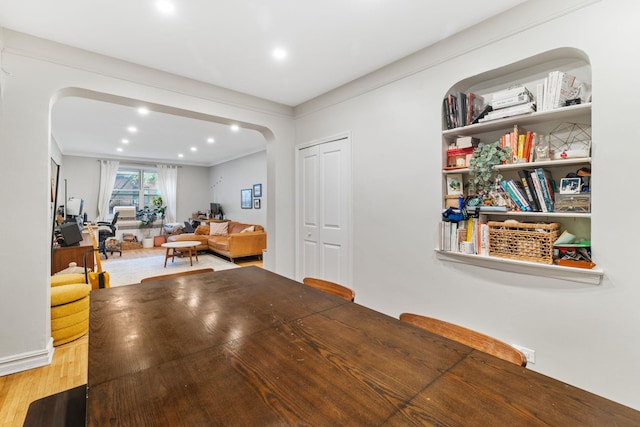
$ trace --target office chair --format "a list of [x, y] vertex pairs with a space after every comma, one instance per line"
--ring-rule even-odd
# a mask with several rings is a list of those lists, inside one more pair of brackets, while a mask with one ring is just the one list
[[98, 251], [103, 254], [104, 254], [105, 258], [108, 258], [106, 248], [106, 242], [107, 238], [111, 237], [115, 237], [116, 231], [116, 225], [118, 218], [120, 212], [116, 212], [113, 217], [112, 222], [97, 222], [98, 227]]

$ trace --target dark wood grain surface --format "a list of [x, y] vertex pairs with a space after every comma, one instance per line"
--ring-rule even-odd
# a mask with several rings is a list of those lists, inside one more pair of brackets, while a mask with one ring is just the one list
[[89, 342], [88, 425], [183, 426], [241, 425], [245, 426], [284, 425], [640, 425], [640, 413], [539, 374], [483, 354], [390, 317], [255, 267], [236, 269], [92, 292]]

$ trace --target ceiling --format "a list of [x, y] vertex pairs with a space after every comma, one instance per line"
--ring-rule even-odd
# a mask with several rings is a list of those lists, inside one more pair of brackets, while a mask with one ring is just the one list
[[[338, 87], [522, 3], [527, 0], [494, 0], [487, 2], [472, 0], [441, 1], [427, 0], [326, 0], [313, 2], [297, 0], [174, 0], [175, 12], [165, 15], [156, 9], [156, 0], [1, 0], [0, 5], [0, 26], [259, 97], [289, 106], [295, 106]], [[227, 126], [153, 112], [143, 118], [137, 116], [133, 107], [69, 97], [55, 104], [52, 124], [53, 134], [63, 154], [105, 155], [192, 163], [176, 154], [200, 143], [194, 163], [209, 165], [255, 151], [258, 138], [264, 150], [265, 141], [257, 131], [244, 129], [231, 135]], [[124, 123], [139, 121], [140, 130], [125, 148], [120, 145]], [[287, 53], [283, 59], [273, 58], [273, 50], [281, 48]], [[214, 144], [201, 143], [208, 134], [219, 135]]]

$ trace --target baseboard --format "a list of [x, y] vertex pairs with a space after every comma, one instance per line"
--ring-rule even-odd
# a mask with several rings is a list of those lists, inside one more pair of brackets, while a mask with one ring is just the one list
[[3, 376], [51, 364], [51, 363], [55, 349], [53, 345], [53, 338], [50, 339], [45, 349], [39, 350], [24, 353], [0, 358], [0, 376]]

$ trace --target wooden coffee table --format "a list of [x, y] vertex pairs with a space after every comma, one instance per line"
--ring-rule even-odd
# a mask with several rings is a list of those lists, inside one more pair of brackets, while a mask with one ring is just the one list
[[165, 257], [164, 266], [166, 269], [167, 260], [171, 257], [173, 263], [173, 261], [175, 256], [182, 255], [183, 251], [188, 251], [189, 253], [190, 265], [193, 266], [192, 257], [193, 253], [195, 253], [196, 261], [198, 261], [198, 256], [196, 248], [200, 243], [199, 241], [178, 241], [176, 242], [172, 242], [164, 243], [160, 246], [166, 248], [166, 253]]

